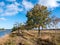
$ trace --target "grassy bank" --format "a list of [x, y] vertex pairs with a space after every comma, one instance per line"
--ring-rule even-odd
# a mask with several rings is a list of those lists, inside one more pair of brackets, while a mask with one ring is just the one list
[[[17, 32], [12, 33], [8, 36], [3, 37], [5, 38], [0, 39], [1, 40], [2, 40], [0, 43], [2, 45], [16, 45], [20, 44], [29, 45], [40, 45], [38, 44], [42, 45], [44, 42], [45, 45], [49, 45], [47, 44], [52, 45], [52, 43], [56, 43], [53, 45], [60, 45], [60, 30], [55, 30], [57, 31], [51, 30], [41, 30], [40, 38], [37, 37], [37, 32], [39, 31], [35, 30], [30, 30], [28, 31], [24, 30], [23, 33], [21, 31], [19, 36], [18, 37]], [[36, 43], [39, 42], [39, 44]], [[5, 39], [5, 40], [4, 41], [4, 39]]]

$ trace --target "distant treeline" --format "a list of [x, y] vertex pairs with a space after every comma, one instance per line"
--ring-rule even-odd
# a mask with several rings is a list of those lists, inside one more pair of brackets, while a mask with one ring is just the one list
[[0, 30], [4, 30], [4, 28], [0, 28]]
[[45, 30], [60, 30], [60, 29], [42, 29]]

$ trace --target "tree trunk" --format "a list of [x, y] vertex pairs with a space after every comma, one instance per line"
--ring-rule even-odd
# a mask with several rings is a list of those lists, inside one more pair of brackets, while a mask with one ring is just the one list
[[18, 37], [20, 34], [20, 30], [18, 28]]
[[42, 29], [43, 31], [43, 27], [42, 25]]
[[55, 44], [56, 42], [56, 31], [57, 27], [55, 23]]
[[38, 28], [38, 38], [40, 35], [40, 25]]

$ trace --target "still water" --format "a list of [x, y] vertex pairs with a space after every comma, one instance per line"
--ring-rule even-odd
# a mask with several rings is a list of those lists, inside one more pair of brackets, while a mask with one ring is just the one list
[[4, 36], [6, 34], [10, 34], [11, 33], [11, 29], [6, 29], [8, 30], [0, 30], [0, 37]]

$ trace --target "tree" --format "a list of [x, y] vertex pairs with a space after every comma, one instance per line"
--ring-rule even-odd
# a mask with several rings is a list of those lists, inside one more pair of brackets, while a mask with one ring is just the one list
[[18, 36], [22, 35], [23, 31], [24, 29], [25, 31], [25, 25], [21, 23], [15, 23], [12, 29], [12, 32], [17, 31]]
[[55, 31], [55, 37], [54, 38], [56, 43], [56, 39], [57, 31], [56, 33], [57, 29], [57, 25], [60, 21], [60, 18], [59, 18], [55, 16], [53, 16], [52, 19], [52, 24], [53, 24], [55, 28], [54, 27]]
[[20, 35], [20, 23], [16, 22], [13, 27], [12, 30], [12, 32], [17, 31], [17, 35]]
[[57, 29], [57, 25], [60, 21], [60, 18], [59, 18], [55, 16], [53, 16], [52, 19], [52, 21], [51, 21], [53, 24], [55, 28], [56, 29]]
[[27, 18], [27, 23], [26, 21], [27, 27], [28, 25], [31, 29], [35, 27], [38, 27], [38, 35], [40, 35], [40, 27], [42, 27], [42, 29], [46, 27], [46, 25], [50, 23], [51, 19], [50, 16], [51, 12], [47, 10], [47, 7], [46, 7], [38, 4], [33, 7], [35, 8], [33, 8], [29, 11], [28, 11], [26, 16]]
[[17, 24], [14, 24], [14, 25], [11, 32], [12, 32], [16, 31], [18, 27], [17, 28]]
[[25, 25], [21, 23], [20, 24], [20, 30], [25, 30]]

